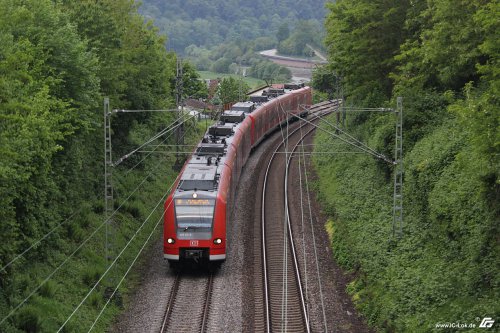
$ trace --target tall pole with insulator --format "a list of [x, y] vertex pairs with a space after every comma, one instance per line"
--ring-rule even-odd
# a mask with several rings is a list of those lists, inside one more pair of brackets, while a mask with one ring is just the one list
[[395, 148], [394, 167], [394, 184], [393, 207], [393, 237], [396, 236], [401, 237], [403, 232], [403, 176], [404, 172], [403, 163], [403, 114], [402, 97], [397, 97], [396, 120]]
[[[113, 238], [114, 240], [113, 224], [114, 198], [112, 180], [112, 171], [113, 167], [112, 156], [111, 133], [111, 114], [109, 98], [105, 96], [103, 105], [104, 111], [104, 200], [105, 207], [104, 211], [106, 220], [105, 227], [105, 259], [108, 265], [109, 266], [113, 260]], [[108, 283], [112, 284], [111, 277], [108, 282]]]
[[181, 162], [179, 156], [179, 147], [184, 144], [184, 127], [182, 123], [183, 109], [183, 102], [182, 98], [183, 90], [183, 72], [182, 59], [177, 57], [176, 85], [176, 106], [178, 111], [177, 113], [176, 126], [177, 124], [176, 133], [176, 166], [180, 166]]

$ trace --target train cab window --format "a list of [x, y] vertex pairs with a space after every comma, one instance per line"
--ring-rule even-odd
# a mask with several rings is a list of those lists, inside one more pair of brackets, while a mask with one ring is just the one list
[[211, 239], [212, 227], [215, 205], [215, 199], [175, 199], [175, 208], [177, 228], [177, 235], [179, 239], [189, 239], [193, 238], [200, 239]]

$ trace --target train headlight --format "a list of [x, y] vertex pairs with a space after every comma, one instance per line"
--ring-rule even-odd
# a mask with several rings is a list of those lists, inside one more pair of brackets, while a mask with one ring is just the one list
[[214, 239], [214, 244], [221, 244], [222, 242], [223, 241], [219, 238], [215, 238], [217, 239]]
[[194, 193], [193, 192], [192, 197], [196, 199], [198, 195], [196, 194], [198, 193]]
[[175, 242], [175, 239], [171, 238], [168, 238], [167, 241], [167, 243], [172, 244], [176, 243]]

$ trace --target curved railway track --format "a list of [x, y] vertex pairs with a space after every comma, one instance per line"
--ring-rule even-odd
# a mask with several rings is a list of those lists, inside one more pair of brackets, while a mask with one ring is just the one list
[[[264, 315], [260, 322], [256, 317], [255, 328], [270, 332], [274, 331], [289, 332], [310, 332], [311, 330], [302, 279], [293, 237], [293, 233], [288, 204], [288, 171], [291, 157], [299, 145], [315, 128], [309, 124], [300, 124], [293, 132], [284, 134], [282, 132], [283, 139], [273, 153], [269, 161], [264, 179], [264, 187], [262, 192], [261, 221], [261, 241], [262, 257], [261, 261], [263, 286], [262, 308]], [[330, 112], [339, 105], [335, 102], [327, 102], [316, 106], [313, 121]], [[275, 193], [266, 196], [267, 188], [281, 189], [279, 194]], [[306, 128], [304, 134], [302, 128]], [[292, 149], [288, 150], [290, 144]]]
[[188, 333], [195, 332], [205, 332], [207, 327], [214, 276], [210, 273], [204, 277], [206, 283], [201, 283], [203, 277], [191, 275], [181, 277], [181, 273], [178, 273], [174, 280], [160, 330], [160, 333], [171, 332], [184, 332]]
[[[260, 302], [263, 312], [268, 314], [260, 318], [255, 318], [254, 330], [258, 331], [310, 332], [305, 296], [303, 292], [299, 266], [293, 243], [292, 228], [290, 224], [288, 211], [283, 219], [264, 214], [266, 209], [277, 212], [277, 203], [266, 201], [264, 190], [262, 204], [262, 229], [268, 235], [262, 237], [264, 251], [263, 278], [265, 282], [262, 288], [265, 294]], [[206, 332], [207, 328], [214, 277], [212, 273], [202, 276], [198, 275], [177, 273], [174, 279], [165, 311], [162, 321], [160, 332]], [[302, 140], [315, 129], [310, 123], [302, 123], [292, 132], [286, 134], [291, 137], [304, 128], [309, 128], [297, 139], [283, 140], [274, 152], [268, 166], [268, 171], [275, 157], [285, 155], [280, 153], [286, 143], [293, 145], [292, 151], [296, 150]], [[330, 101], [315, 105], [310, 111], [313, 116], [313, 121], [321, 116], [331, 112], [336, 105]], [[286, 177], [283, 185], [283, 178], [273, 177], [281, 182], [281, 187], [285, 189], [282, 196], [273, 196], [270, 200], [280, 200], [279, 207], [285, 207], [287, 192], [285, 188], [287, 183]], [[291, 157], [289, 153], [286, 159], [280, 158], [283, 167], [279, 168], [286, 172]], [[283, 265], [283, 255], [284, 251], [290, 254]]]

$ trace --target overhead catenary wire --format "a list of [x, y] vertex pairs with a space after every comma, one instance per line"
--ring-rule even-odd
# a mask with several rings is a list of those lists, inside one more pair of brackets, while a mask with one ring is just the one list
[[[300, 299], [306, 327], [306, 331], [310, 333], [310, 323], [308, 309], [305, 295], [302, 286], [301, 276], [299, 268], [299, 263], [297, 259], [297, 255], [294, 244], [292, 230], [292, 226], [290, 218], [289, 207], [287, 203], [286, 207], [287, 211], [287, 219], [286, 223], [287, 225], [288, 237], [290, 241], [290, 251], [293, 265], [295, 269], [296, 274], [297, 284], [299, 291]], [[305, 137], [311, 133], [313, 129], [309, 129], [305, 135], [301, 135], [300, 141], [292, 148], [292, 151], [296, 150]], [[288, 204], [288, 175], [285, 180], [285, 199]], [[291, 154], [287, 159], [285, 169], [289, 171], [291, 160], [293, 156]], [[302, 127], [300, 125], [300, 130]]]
[[[151, 231], [149, 236], [146, 240], [141, 248], [124, 274], [111, 294], [101, 310], [89, 329], [88, 332], [91, 332], [102, 315], [110, 302], [116, 293], [137, 260], [157, 228], [161, 221], [163, 220], [165, 212], [169, 208], [172, 203], [172, 200], [165, 209], [162, 214], [155, 226]], [[172, 188], [173, 184], [169, 187]]]
[[[283, 248], [282, 287], [281, 322], [282, 322], [281, 331], [286, 332], [287, 323], [288, 295], [288, 268], [287, 264], [288, 256], [288, 249], [287, 226], [287, 215], [288, 211], [287, 207], [286, 190], [285, 193], [284, 209], [285, 213], [283, 227], [284, 225], [283, 232]], [[285, 156], [285, 160], [288, 160], [288, 124], [287, 112], [283, 108], [280, 102], [279, 105], [278, 103], [279, 109], [284, 116], [284, 122], [281, 121], [281, 114], [278, 112], [280, 132], [282, 137], [282, 142], [284, 149]], [[286, 187], [286, 183], [288, 168], [285, 168], [285, 189]], [[287, 124], [286, 128], [287, 132], [285, 135], [282, 124], [284, 123]]]
[[[306, 247], [305, 236], [304, 217], [303, 194], [302, 181], [301, 158], [301, 154], [298, 154], [298, 159], [299, 181], [300, 204], [301, 216], [301, 223], [302, 239], [303, 257], [304, 265], [303, 263], [304, 271], [304, 277], [305, 291], [306, 299], [305, 297], [306, 303], [307, 313], [309, 314], [308, 288], [307, 262]], [[304, 140], [301, 141], [301, 152], [305, 151], [304, 150]], [[302, 127], [300, 127], [300, 134], [302, 138], [303, 136], [302, 131]]]
[[177, 128], [183, 124], [187, 121], [196, 116], [191, 116], [191, 117], [184, 119], [184, 120], [177, 123], [177, 122], [160, 131], [144, 143], [142, 144], [138, 147], [126, 154], [121, 157], [115, 162], [114, 161], [113, 166], [117, 166], [130, 157], [139, 150], [140, 150], [145, 146], [149, 144], [154, 141], [160, 137]]
[[356, 144], [350, 141], [335, 133], [325, 129], [313, 123], [308, 120], [295, 115], [292, 115], [295, 117], [302, 120], [303, 121], [308, 123], [320, 130], [337, 138], [344, 142], [357, 148], [369, 154], [390, 164], [395, 164], [395, 162], [391, 160], [382, 154], [378, 153], [374, 153], [371, 148], [368, 147], [363, 144], [362, 145]]
[[369, 150], [374, 154], [376, 155], [380, 155], [382, 159], [386, 161], [390, 161], [392, 163], [385, 155], [381, 154], [375, 150], [365, 144], [361, 141], [356, 138], [332, 123], [325, 119], [320, 120], [326, 123], [336, 130], [342, 133], [349, 138], [361, 146], [362, 146]]
[[[320, 297], [322, 309], [323, 319], [325, 327], [325, 332], [328, 332], [327, 322], [326, 315], [321, 279], [319, 265], [316, 242], [314, 230], [313, 218], [312, 214], [311, 201], [308, 182], [307, 169], [305, 158], [305, 155], [302, 160], [304, 164], [303, 168], [304, 174], [304, 178], [306, 190], [306, 195], [308, 203], [310, 222], [311, 232], [312, 234], [313, 246], [315, 257], [317, 275], [319, 288]], [[301, 190], [302, 192], [302, 187]]]
[[[303, 152], [305, 153], [299, 152], [289, 152], [288, 154], [298, 155], [299, 153], [300, 155], [304, 154], [309, 156], [314, 155], [320, 155], [325, 154], [329, 155], [342, 154], [365, 154], [365, 152], [359, 151], [326, 151], [320, 152], [312, 151], [310, 152]], [[277, 152], [277, 154], [285, 154], [285, 152]]]
[[[163, 213], [154, 227], [151, 231], [148, 237], [128, 268], [107, 300], [105, 304], [87, 332], [91, 332], [102, 315], [110, 302], [123, 282], [137, 260], [147, 244], [154, 233], [159, 224], [163, 219], [165, 212], [170, 206], [172, 203], [171, 201], [169, 204], [163, 212]], [[171, 189], [175, 182], [173, 182], [169, 188], [167, 194]], [[185, 146], [196, 146], [194, 145], [182, 145]]]
[[[88, 332], [91, 332], [104, 312], [108, 305], [111, 301], [116, 293], [135, 263], [146, 246], [160, 223], [163, 220], [165, 211], [164, 212], [159, 219], [155, 226], [151, 231], [148, 237], [128, 268], [109, 297], [101, 310], [89, 329]], [[170, 203], [167, 208], [167, 210], [170, 205]]]
[[112, 113], [131, 113], [150, 112], [178, 112], [178, 110], [176, 109], [158, 109], [140, 110], [136, 110], [118, 109], [114, 109], [113, 108]]
[[[91, 239], [121, 208], [153, 173], [153, 170], [142, 180], [121, 204], [113, 212], [110, 216], [106, 219], [82, 242], [79, 245], [69, 256], [66, 256], [65, 260], [50, 273], [46, 278], [19, 303], [0, 321], [1, 325], [16, 312], [20, 308], [46, 283]], [[0, 271], [4, 270], [18, 260], [52, 234], [55, 230], [69, 221], [81, 210], [81, 209], [74, 212], [65, 220], [53, 228], [46, 234], [1, 268]], [[162, 135], [155, 135], [154, 138], [157, 138], [166, 133], [164, 129]], [[192, 116], [185, 119], [184, 122], [185, 122], [196, 116]], [[159, 162], [154, 168], [155, 170], [160, 164]], [[148, 144], [154, 140], [148, 140]], [[160, 110], [148, 110], [151, 111], [162, 111]], [[134, 110], [127, 110], [132, 112]], [[179, 127], [179, 124], [175, 125]]]
[[153, 173], [153, 172], [160, 164], [161, 160], [150, 173], [145, 177], [143, 179], [135, 188], [124, 201], [120, 203], [119, 207], [114, 210], [113, 213], [98, 226], [96, 228], [71, 254], [66, 257], [64, 261], [51, 272], [32, 292], [3, 318], [0, 322], [1, 325], [4, 322], [9, 318], [23, 305], [48, 281], [83, 247], [106, 223], [112, 219], [121, 208], [146, 181]]
[[124, 247], [111, 263], [106, 270], [101, 276], [91, 289], [85, 296], [74, 310], [61, 326], [57, 332], [60, 332], [69, 321], [80, 308], [90, 295], [100, 283], [115, 264], [132, 242], [149, 220], [158, 207], [163, 202], [170, 191], [170, 190], [173, 185], [173, 183], [170, 187], [160, 199], [144, 221], [139, 227]]
[[22, 257], [28, 252], [39, 244], [54, 232], [56, 229], [65, 224], [73, 218], [82, 208], [81, 208], [74, 212], [62, 222], [57, 225], [54, 227], [47, 233], [30, 246], [21, 253], [19, 254], [15, 257], [9, 262], [0, 269], [0, 271], [6, 271], [4, 270]]
[[[328, 125], [332, 127], [337, 131], [341, 132], [351, 140], [354, 142], [351, 142], [335, 133], [328, 132], [327, 130], [323, 129], [316, 125], [315, 126], [321, 130], [326, 132], [338, 138], [348, 144], [360, 149], [369, 154], [383, 160], [388, 163], [395, 164], [395, 162], [389, 159], [389, 158], [373, 149], [364, 143], [332, 123], [325, 119], [321, 118], [320, 121], [327, 123]], [[390, 108], [347, 108], [351, 111], [362, 110], [368, 110], [380, 112], [394, 112], [394, 110]], [[337, 106], [337, 110], [344, 109], [347, 107]], [[307, 122], [308, 121], [297, 116], [293, 114], [293, 116], [299, 119], [303, 120]]]
[[394, 109], [390, 108], [365, 108], [347, 107], [344, 106], [340, 107], [341, 112], [342, 111], [355, 112], [394, 112]]
[[105, 220], [98, 228], [93, 231], [91, 235], [80, 244], [70, 255], [66, 257], [64, 261], [45, 278], [30, 294], [13, 309], [0, 321], [0, 325], [6, 321], [9, 318], [23, 305], [42, 287], [45, 283], [51, 279], [53, 275], [59, 271], [80, 249], [105, 225]]
[[[174, 181], [150, 213], [143, 223], [137, 230], [125, 246], [112, 262], [87, 294], [80, 303], [62, 325], [57, 332], [60, 332], [69, 321], [83, 304], [90, 295], [100, 283], [106, 275], [111, 269], [136, 237], [158, 207], [164, 200], [167, 194], [169, 193], [175, 182]], [[120, 281], [118, 287], [114, 290], [112, 295], [115, 294], [117, 289], [122, 282], [125, 277], [128, 273], [142, 251], [163, 217], [164, 213], [163, 212], [162, 216], [156, 224], [151, 233], [144, 244], [136, 257], [132, 263], [129, 267], [124, 276]], [[103, 309], [92, 325], [89, 331], [93, 328], [98, 319], [102, 313]], [[107, 300], [106, 306], [108, 304], [111, 298]], [[157, 146], [155, 149], [159, 147]]]
[[[129, 168], [125, 174], [126, 175], [127, 175], [131, 172], [138, 166], [157, 149], [160, 145], [164, 143], [171, 137], [174, 132], [170, 132], [168, 136], [158, 145], [147, 155], [145, 156], [138, 162], [132, 167], [130, 169]], [[189, 120], [188, 118], [186, 121]]]

